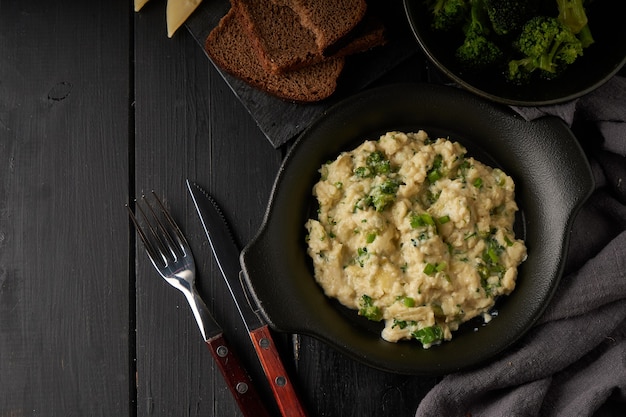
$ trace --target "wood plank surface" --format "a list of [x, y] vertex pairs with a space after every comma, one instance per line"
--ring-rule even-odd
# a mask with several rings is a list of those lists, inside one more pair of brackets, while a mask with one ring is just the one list
[[[185, 179], [193, 179], [212, 193], [232, 222], [232, 230], [239, 242], [245, 242], [253, 236], [260, 224], [273, 179], [282, 158], [281, 152], [272, 148], [190, 35], [183, 30], [169, 40], [153, 28], [163, 26], [163, 8], [148, 4], [135, 18], [136, 31], [135, 46], [135, 157], [136, 195], [153, 189], [161, 195], [186, 234], [196, 258], [198, 272], [197, 287], [209, 308], [225, 330], [226, 336], [238, 352], [266, 398], [271, 398], [251, 346], [214, 261], [185, 187]], [[138, 390], [137, 415], [231, 416], [240, 415], [235, 403], [201, 338], [195, 322], [182, 295], [159, 278], [140, 249], [137, 258], [137, 370]]]
[[128, 220], [123, 208], [127, 195], [128, 168], [129, 7], [121, 2], [95, 1], [2, 1], [0, 5], [0, 416], [120, 416], [129, 414], [129, 362]]

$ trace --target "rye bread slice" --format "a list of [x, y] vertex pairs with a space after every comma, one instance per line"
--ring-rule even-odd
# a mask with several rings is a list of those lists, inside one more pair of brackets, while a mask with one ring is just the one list
[[301, 25], [299, 16], [288, 6], [276, 4], [268, 0], [232, 0], [232, 6], [241, 17], [243, 26], [248, 33], [254, 48], [259, 55], [260, 61], [269, 71], [277, 73], [289, 71], [309, 65], [319, 53], [313, 32]]
[[317, 64], [297, 70], [279, 74], [271, 73], [264, 68], [259, 61], [258, 56], [250, 47], [251, 40], [243, 29], [240, 16], [232, 7], [227, 14], [221, 19], [217, 27], [212, 30], [205, 42], [205, 50], [215, 64], [230, 74], [265, 92], [286, 100], [298, 102], [310, 102], [319, 101], [330, 96], [336, 90], [337, 80], [344, 66], [344, 58], [329, 59]]
[[363, 52], [387, 43], [387, 37], [385, 27], [382, 21], [376, 16], [372, 14], [366, 14], [364, 17], [351, 32], [325, 49], [324, 56], [329, 57], [343, 57]]
[[352, 31], [363, 18], [367, 10], [367, 4], [365, 0], [270, 0], [279, 5], [288, 6], [299, 16], [300, 22], [303, 26], [313, 32], [318, 50], [322, 53]]
[[[267, 0], [233, 0], [232, 4], [239, 14], [262, 64], [270, 72], [279, 73], [291, 71], [318, 63], [328, 58], [317, 46], [315, 34], [301, 24], [299, 15], [290, 7]], [[349, 33], [350, 41], [334, 52], [332, 56], [337, 57], [362, 52], [385, 43], [384, 27], [379, 21], [377, 25], [358, 25]], [[291, 0], [276, 0], [282, 2]]]

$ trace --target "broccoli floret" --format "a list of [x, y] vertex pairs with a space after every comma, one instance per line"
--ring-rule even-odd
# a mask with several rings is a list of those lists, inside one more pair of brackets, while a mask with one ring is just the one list
[[466, 14], [469, 9], [469, 4], [470, 0], [428, 0], [427, 3], [433, 17], [432, 23], [432, 27], [437, 30], [449, 30], [463, 22], [465, 18]]
[[374, 171], [376, 175], [387, 174], [391, 171], [391, 167], [390, 162], [381, 151], [375, 151], [370, 154], [366, 159], [366, 163], [368, 167], [369, 167]]
[[556, 0], [559, 13], [558, 20], [570, 28], [570, 29], [576, 35], [588, 22], [585, 9], [583, 6], [583, 0]]
[[558, 19], [546, 16], [538, 16], [531, 19], [525, 24], [519, 37], [515, 44], [516, 48], [524, 55], [522, 58], [509, 61], [508, 80], [518, 83], [523, 83], [529, 80], [536, 70], [543, 79], [552, 79], [558, 75], [583, 54], [583, 48], [579, 39], [572, 33], [570, 29], [561, 23]]
[[381, 151], [375, 151], [366, 157], [366, 166], [357, 167], [354, 171], [355, 175], [360, 178], [370, 178], [379, 175], [387, 174], [391, 172], [391, 166], [390, 162]]
[[484, 0], [486, 10], [494, 31], [498, 35], [505, 35], [518, 32], [530, 18], [536, 15], [536, 9], [535, 0]]
[[463, 43], [457, 49], [455, 53], [456, 58], [468, 69], [473, 70], [479, 70], [491, 65], [496, 64], [503, 56], [502, 50], [492, 41], [488, 37], [490, 30], [490, 23], [485, 9], [483, 0], [473, 0], [468, 20], [463, 29], [465, 37]]
[[558, 20], [570, 29], [572, 33], [576, 34], [582, 43], [583, 47], [587, 47], [592, 44], [594, 40], [588, 25], [588, 20], [584, 4], [584, 0], [556, 0], [558, 8]]
[[397, 192], [400, 184], [396, 179], [387, 179], [378, 186], [372, 189], [367, 199], [368, 205], [374, 207], [376, 211], [381, 212], [387, 207], [395, 201]]
[[438, 325], [433, 325], [435, 326], [426, 327], [413, 332], [412, 335], [415, 339], [419, 340], [426, 348], [434, 344], [441, 342], [444, 336], [442, 328]]
[[373, 300], [369, 295], [363, 294], [360, 301], [360, 306], [358, 314], [367, 318], [372, 321], [378, 321], [382, 320], [383, 316], [382, 312], [380, 308], [374, 305]]

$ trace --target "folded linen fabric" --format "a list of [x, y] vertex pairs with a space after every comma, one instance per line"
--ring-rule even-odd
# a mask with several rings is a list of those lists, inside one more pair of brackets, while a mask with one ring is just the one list
[[590, 160], [596, 183], [596, 190], [584, 205], [574, 221], [565, 273], [554, 297], [538, 322], [522, 339], [492, 362], [475, 369], [445, 376], [422, 400], [416, 412], [416, 417], [445, 416], [508, 416], [535, 416], [558, 417], [587, 416], [626, 416], [626, 77], [615, 76], [599, 89], [574, 101], [560, 105], [531, 108], [513, 108], [529, 121], [544, 116], [556, 116], [564, 120], [576, 135]]

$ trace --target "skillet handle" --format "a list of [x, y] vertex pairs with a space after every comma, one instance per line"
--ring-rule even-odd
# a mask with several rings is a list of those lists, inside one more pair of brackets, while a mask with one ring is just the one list
[[218, 335], [208, 339], [206, 343], [228, 386], [244, 417], [271, 417], [265, 406], [262, 402], [249, 376], [238, 359], [222, 334]]
[[307, 415], [298, 397], [281, 360], [267, 324], [261, 327], [250, 331], [250, 336], [257, 354], [272, 390], [277, 403], [283, 417], [306, 417]]

